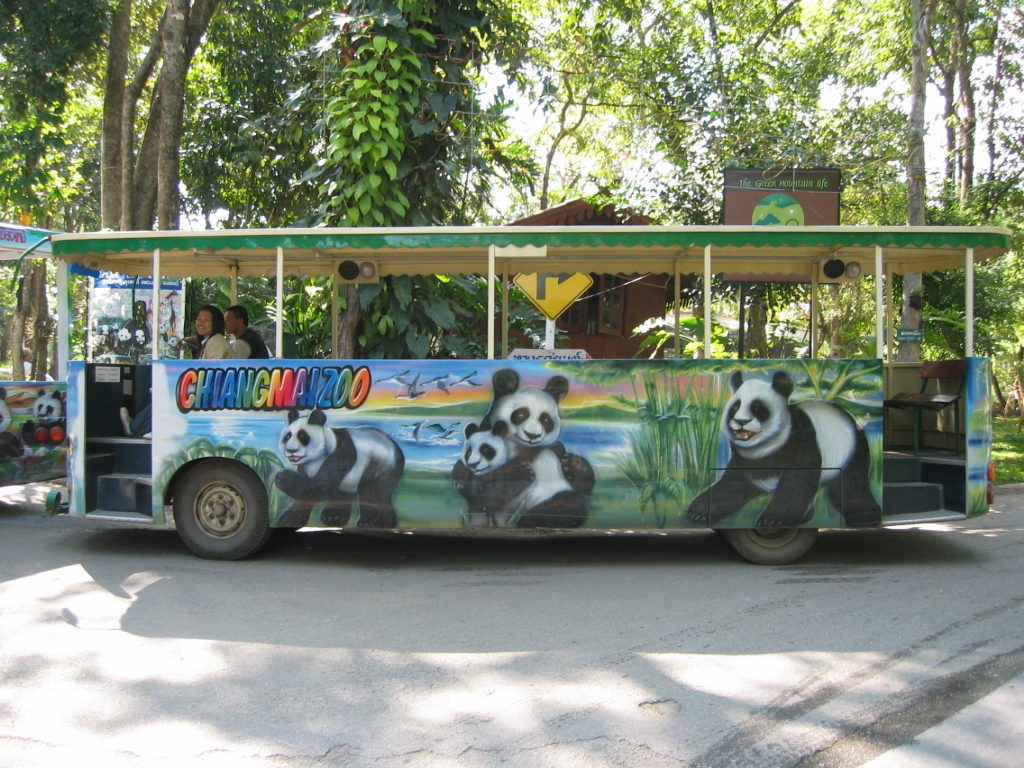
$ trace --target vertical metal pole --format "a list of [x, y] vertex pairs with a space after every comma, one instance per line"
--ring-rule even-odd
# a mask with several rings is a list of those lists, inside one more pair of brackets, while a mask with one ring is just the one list
[[820, 312], [819, 301], [819, 286], [817, 265], [815, 264], [812, 272], [810, 288], [810, 357], [813, 359], [818, 356], [819, 346], [819, 316]]
[[738, 359], [744, 359], [745, 337], [745, 303], [746, 299], [745, 292], [745, 282], [741, 281], [738, 284], [738, 332], [737, 336], [738, 344]]
[[965, 253], [965, 272], [966, 276], [965, 295], [966, 319], [965, 350], [965, 357], [972, 357], [974, 353], [974, 247], [968, 247]]
[[884, 343], [885, 317], [885, 310], [883, 276], [883, 247], [875, 245], [875, 262], [874, 266], [875, 282], [876, 345], [876, 358], [884, 359], [885, 347]]
[[58, 330], [57, 339], [57, 368], [56, 373], [58, 380], [66, 381], [70, 348], [70, 315], [69, 304], [70, 300], [68, 263], [62, 259], [57, 259], [55, 264], [56, 274]]
[[508, 346], [509, 342], [509, 280], [507, 263], [503, 263], [502, 275], [502, 359], [507, 359], [509, 354]]
[[680, 326], [681, 316], [681, 273], [679, 260], [675, 260], [674, 301], [674, 326], [673, 343], [674, 357], [678, 360], [681, 356], [681, 330]]
[[495, 316], [495, 254], [496, 246], [492, 244], [488, 246], [487, 303], [487, 359], [493, 360], [495, 348], [495, 330], [494, 326]]
[[894, 276], [889, 272], [886, 276], [886, 330], [887, 336], [884, 386], [883, 395], [888, 398], [894, 392], [893, 377], [893, 368], [892, 364], [895, 358], [895, 329], [896, 317], [894, 309], [895, 296], [894, 289]]
[[232, 306], [238, 303], [237, 297], [238, 281], [238, 266], [237, 263], [232, 265], [231, 269], [230, 286], [230, 302]]
[[[154, 317], [154, 321], [151, 327], [152, 346], [151, 356], [153, 362], [160, 359], [159, 341], [160, 335], [158, 331], [159, 323], [161, 273], [161, 256], [160, 249], [156, 248], [153, 253], [152, 276], [152, 288], [151, 307]], [[142, 321], [145, 322], [145, 316]]]
[[282, 246], [277, 246], [276, 257], [276, 296], [275, 300], [276, 306], [277, 320], [275, 332], [275, 340], [276, 358], [281, 360], [284, 356], [283, 351], [283, 327], [284, 323], [283, 302], [284, 251]]
[[712, 315], [711, 308], [711, 245], [706, 245], [704, 252], [704, 352], [703, 356], [706, 360], [711, 358], [711, 319]]
[[337, 270], [333, 270], [332, 277], [332, 357], [336, 359], [340, 356], [340, 308], [339, 285]]

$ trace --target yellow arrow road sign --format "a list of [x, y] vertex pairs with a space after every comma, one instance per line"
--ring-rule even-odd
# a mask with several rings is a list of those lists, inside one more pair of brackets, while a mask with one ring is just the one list
[[549, 319], [554, 321], [570, 307], [575, 300], [591, 287], [593, 280], [588, 274], [582, 273], [567, 274], [543, 273], [520, 273], [514, 278], [514, 282], [527, 296], [534, 305]]

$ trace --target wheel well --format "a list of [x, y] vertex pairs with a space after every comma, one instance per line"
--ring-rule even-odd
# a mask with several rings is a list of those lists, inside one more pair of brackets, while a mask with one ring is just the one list
[[256, 481], [262, 484], [267, 492], [269, 500], [271, 490], [254, 469], [244, 462], [229, 457], [207, 456], [189, 461], [177, 468], [164, 488], [163, 493], [163, 505], [169, 505], [173, 503], [175, 493], [183, 478], [194, 468], [210, 461], [228, 462], [249, 472], [254, 477]]

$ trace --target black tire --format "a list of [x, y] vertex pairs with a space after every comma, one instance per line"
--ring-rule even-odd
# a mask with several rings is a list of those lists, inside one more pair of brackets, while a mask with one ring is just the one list
[[717, 530], [738, 554], [751, 563], [762, 565], [786, 565], [797, 561], [811, 548], [817, 536], [817, 528], [766, 528], [764, 529], [723, 529]]
[[176, 489], [173, 506], [175, 524], [179, 537], [194, 554], [207, 559], [234, 560], [244, 558], [258, 551], [270, 537], [267, 494], [264, 486], [249, 468], [232, 461], [211, 459], [202, 462], [189, 470]]

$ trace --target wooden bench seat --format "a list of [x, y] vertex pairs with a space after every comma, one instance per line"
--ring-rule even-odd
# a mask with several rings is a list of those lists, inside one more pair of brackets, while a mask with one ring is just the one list
[[[885, 408], [904, 409], [909, 408], [913, 409], [914, 425], [914, 454], [919, 455], [921, 444], [921, 415], [923, 411], [938, 412], [950, 406], [954, 407], [955, 452], [959, 452], [960, 438], [960, 404], [967, 373], [967, 360], [928, 361], [922, 364], [919, 373], [921, 384], [920, 391], [911, 393], [900, 393], [883, 401]], [[956, 392], [944, 392], [940, 390], [942, 382], [949, 380], [960, 381]]]

